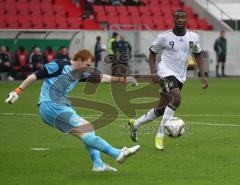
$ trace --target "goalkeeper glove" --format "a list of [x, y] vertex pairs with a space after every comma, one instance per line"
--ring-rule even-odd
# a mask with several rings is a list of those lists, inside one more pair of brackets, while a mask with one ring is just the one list
[[4, 101], [7, 103], [12, 104], [16, 102], [18, 100], [19, 96], [23, 91], [24, 90], [19, 87], [14, 90], [15, 91], [10, 92], [6, 100]]
[[119, 77], [119, 78], [118, 82], [123, 83], [131, 84], [133, 86], [138, 86], [138, 82], [135, 78], [131, 76], [126, 76], [128, 77]]

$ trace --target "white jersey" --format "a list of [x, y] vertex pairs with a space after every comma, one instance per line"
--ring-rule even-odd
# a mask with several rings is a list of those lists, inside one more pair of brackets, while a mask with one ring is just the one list
[[157, 74], [161, 77], [171, 76], [172, 75], [176, 77], [179, 81], [183, 83], [186, 79], [186, 72], [188, 64], [188, 60], [191, 54], [194, 53], [200, 53], [201, 51], [200, 45], [199, 42], [199, 38], [197, 34], [193, 32], [188, 31], [187, 30], [185, 35], [183, 36], [178, 36], [174, 34], [172, 30], [169, 30], [169, 31], [159, 34], [157, 38], [152, 44], [150, 50], [155, 53], [161, 53], [161, 60], [158, 65], [158, 69]]

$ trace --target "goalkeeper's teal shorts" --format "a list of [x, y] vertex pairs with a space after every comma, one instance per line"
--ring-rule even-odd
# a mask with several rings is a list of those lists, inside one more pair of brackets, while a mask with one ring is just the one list
[[79, 126], [81, 123], [82, 118], [80, 117], [72, 107], [68, 106], [59, 105], [59, 104], [52, 102], [41, 102], [39, 106], [39, 112], [41, 117], [44, 122], [53, 127], [54, 127], [67, 134], [71, 132], [73, 128]]

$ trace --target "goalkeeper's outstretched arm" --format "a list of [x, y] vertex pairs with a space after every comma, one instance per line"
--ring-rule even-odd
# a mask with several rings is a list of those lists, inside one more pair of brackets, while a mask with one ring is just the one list
[[104, 74], [102, 74], [101, 81], [101, 83], [109, 83], [113, 82], [124, 83], [130, 84], [134, 86], [137, 86], [138, 84], [137, 80], [133, 77], [132, 76], [122, 77], [117, 77]]
[[25, 79], [14, 91], [10, 92], [6, 100], [4, 101], [7, 103], [13, 104], [14, 103], [18, 100], [19, 96], [23, 91], [25, 89], [29, 86], [34, 82], [38, 79], [37, 78], [35, 74], [34, 73], [32, 74]]

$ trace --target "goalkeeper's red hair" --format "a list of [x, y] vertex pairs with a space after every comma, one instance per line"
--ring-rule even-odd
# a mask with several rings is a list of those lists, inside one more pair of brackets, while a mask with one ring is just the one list
[[85, 61], [89, 59], [93, 62], [95, 59], [95, 58], [93, 54], [90, 50], [86, 49], [80, 49], [74, 54], [73, 61], [76, 61], [80, 59], [81, 61]]

